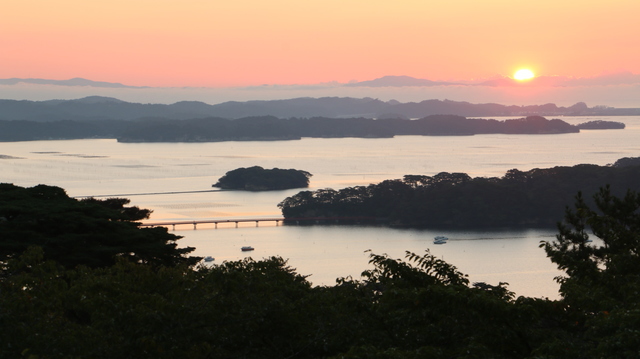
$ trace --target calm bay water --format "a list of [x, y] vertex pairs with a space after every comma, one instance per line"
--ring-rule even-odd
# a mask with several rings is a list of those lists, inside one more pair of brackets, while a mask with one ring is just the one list
[[[640, 117], [570, 117], [562, 119], [573, 124], [599, 119], [624, 122], [628, 127], [622, 130], [583, 131], [577, 134], [541, 135], [487, 135], [452, 137], [401, 136], [391, 139], [303, 139], [298, 141], [191, 143], [118, 143], [114, 140], [37, 141], [0, 143], [0, 181], [29, 187], [40, 183], [64, 187], [70, 196], [122, 196], [130, 198], [133, 205], [154, 210], [151, 221], [271, 217], [280, 215], [277, 203], [300, 190], [253, 193], [224, 191], [178, 194], [140, 194], [212, 190], [211, 185], [228, 170], [256, 165], [268, 168], [295, 168], [312, 172], [311, 190], [369, 184], [410, 174], [434, 175], [439, 172], [465, 172], [472, 176], [501, 176], [512, 167], [522, 170], [589, 163], [604, 165], [615, 162], [619, 158], [640, 156]], [[213, 255], [217, 261], [242, 259], [247, 254], [256, 259], [276, 255], [289, 259], [289, 264], [315, 284], [333, 285], [336, 278], [350, 275], [357, 278], [368, 266], [368, 248], [375, 253], [386, 253], [395, 258], [402, 258], [406, 250], [421, 254], [426, 249], [456, 266], [474, 281], [510, 282], [509, 288], [519, 295], [557, 298], [557, 285], [552, 278], [560, 274], [538, 247], [540, 240], [553, 240], [555, 230], [456, 232], [441, 233], [427, 230], [403, 230], [375, 227], [349, 226], [315, 226], [303, 227], [248, 223], [237, 228], [233, 225], [208, 226], [178, 226], [174, 232], [184, 237], [179, 244], [196, 247], [195, 255]], [[445, 245], [433, 245], [432, 238], [437, 235], [445, 235], [452, 239]], [[244, 244], [257, 249], [249, 254], [239, 251]]]

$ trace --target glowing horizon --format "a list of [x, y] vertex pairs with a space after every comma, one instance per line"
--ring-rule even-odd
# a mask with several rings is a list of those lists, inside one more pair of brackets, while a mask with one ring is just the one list
[[437, 81], [456, 81], [510, 76], [519, 68], [534, 68], [538, 76], [592, 77], [603, 73], [625, 70], [640, 74], [640, 50], [628, 43], [640, 29], [634, 15], [640, 12], [640, 1], [616, 0], [606, 3], [594, 0], [561, 2], [544, 0], [533, 3], [515, 3], [505, 0], [476, 1], [468, 0], [433, 4], [412, 0], [396, 2], [355, 0], [348, 2], [334, 0], [310, 1], [277, 0], [266, 2], [247, 0], [225, 3], [186, 0], [181, 2], [141, 0], [132, 1], [90, 2], [78, 0], [25, 0], [4, 4], [0, 20], [0, 32], [11, 35], [0, 37], [0, 78], [28, 78], [69, 79], [79, 77], [97, 81], [116, 82], [136, 86], [193, 86], [197, 87], [254, 86], [265, 84], [312, 84], [334, 82], [366, 81], [388, 75], [404, 75]]

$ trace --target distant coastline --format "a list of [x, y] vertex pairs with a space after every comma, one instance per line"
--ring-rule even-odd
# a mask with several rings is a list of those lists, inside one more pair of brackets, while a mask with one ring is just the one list
[[485, 103], [476, 104], [462, 101], [438, 100], [433, 99], [416, 102], [383, 101], [367, 97], [363, 98], [342, 97], [296, 98], [284, 100], [229, 102], [212, 105], [197, 101], [182, 101], [171, 104], [143, 103], [126, 102], [112, 97], [91, 96], [73, 100], [61, 100], [33, 101], [0, 99], [0, 121], [25, 120], [40, 122], [46, 122], [67, 120], [82, 121], [111, 120], [130, 120], [156, 118], [179, 120], [216, 117], [227, 119], [237, 119], [251, 117], [272, 116], [285, 119], [322, 117], [333, 118], [347, 118], [358, 117], [379, 119], [384, 118], [396, 118], [415, 119], [433, 115], [454, 115], [466, 117], [514, 117], [541, 116], [545, 117], [572, 116], [633, 116], [640, 115], [640, 108], [616, 108], [604, 106], [587, 106], [583, 101], [567, 107], [551, 104], [520, 106]]
[[251, 117], [234, 120], [219, 118], [209, 118], [185, 120], [153, 119], [143, 119], [130, 121], [116, 120], [38, 122], [30, 121], [0, 121], [0, 142], [21, 141], [100, 138], [114, 138], [123, 143], [155, 142], [211, 142], [234, 141], [274, 141], [297, 140], [304, 138], [391, 138], [404, 135], [431, 136], [467, 136], [481, 134], [522, 134], [527, 135], [579, 133], [582, 127], [586, 129], [624, 129], [625, 123], [609, 121], [602, 121], [573, 125], [558, 119], [549, 120], [540, 116], [503, 120], [470, 118], [452, 115], [434, 115], [414, 120], [397, 118], [391, 119], [345, 118], [341, 119], [318, 117], [308, 119], [304, 118], [282, 119], [271, 116]]
[[[93, 96], [77, 100], [27, 101], [0, 100], [0, 141], [62, 140], [67, 139], [114, 138], [121, 142], [193, 142], [298, 140], [304, 137], [319, 138], [389, 138], [402, 135], [443, 136], [463, 136], [494, 133], [523, 134], [577, 133], [582, 129], [624, 129], [624, 123], [598, 120], [578, 125], [571, 125], [559, 119], [548, 119], [539, 114], [558, 114], [564, 116], [596, 113], [614, 115], [633, 114], [635, 109], [591, 108], [582, 103], [566, 108], [550, 104], [539, 106], [506, 106], [494, 104], [472, 104], [464, 102], [430, 100], [416, 103], [385, 102], [373, 99], [335, 98], [306, 98], [276, 101], [231, 102], [213, 106], [198, 102], [181, 102], [171, 105], [130, 103], [112, 98]], [[515, 118], [504, 120], [472, 118], [490, 116]]]

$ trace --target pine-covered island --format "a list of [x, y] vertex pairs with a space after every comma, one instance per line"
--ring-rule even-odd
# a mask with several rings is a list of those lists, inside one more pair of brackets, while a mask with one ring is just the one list
[[239, 168], [228, 172], [218, 180], [219, 181], [212, 186], [225, 189], [255, 191], [278, 190], [297, 188], [305, 188], [309, 186], [309, 178], [313, 175], [306, 171], [291, 169], [281, 169], [277, 168], [269, 169], [265, 169], [259, 166], [244, 168]]

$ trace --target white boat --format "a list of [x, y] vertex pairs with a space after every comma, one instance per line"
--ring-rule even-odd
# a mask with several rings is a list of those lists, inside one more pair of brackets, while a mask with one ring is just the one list
[[241, 250], [244, 251], [253, 251], [254, 249], [253, 247], [249, 246], [245, 246], [241, 247]]
[[435, 237], [434, 238], [434, 244], [445, 244], [447, 242], [448, 238], [444, 236], [437, 236]]
[[211, 256], [206, 256], [204, 259], [205, 262], [211, 262], [215, 260], [215, 258]]

